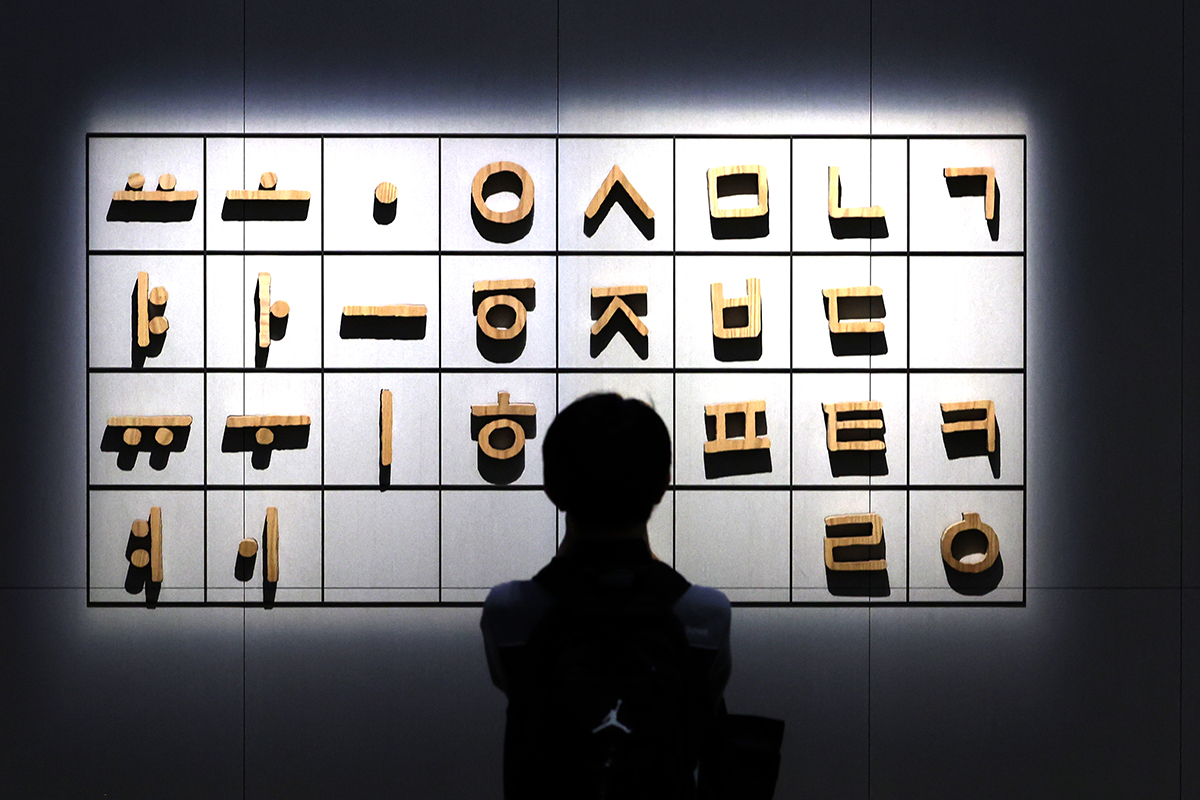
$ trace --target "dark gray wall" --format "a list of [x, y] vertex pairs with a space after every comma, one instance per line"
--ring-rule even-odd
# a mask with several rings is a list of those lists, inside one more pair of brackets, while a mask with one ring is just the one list
[[397, 130], [644, 131], [893, 132], [990, 129], [999, 114], [1029, 133], [1028, 604], [1019, 608], [737, 609], [730, 703], [735, 710], [786, 717], [788, 728], [778, 797], [1185, 797], [1198, 793], [1200, 554], [1192, 527], [1197, 515], [1197, 283], [1184, 187], [1198, 185], [1196, 122], [1195, 12], [1174, 1], [1122, 7], [1082, 3], [720, 3], [488, 4], [449, 0], [410, 9], [356, 0], [333, 4], [251, 1], [178, 5], [149, 2], [20, 7], [0, 27], [4, 159], [9, 185], [0, 198], [5, 284], [0, 400], [6, 427], [0, 562], [0, 783], [6, 797], [334, 797], [387, 789], [409, 797], [499, 797], [503, 702], [487, 680], [473, 609], [118, 609], [85, 607], [83, 135], [88, 131]]

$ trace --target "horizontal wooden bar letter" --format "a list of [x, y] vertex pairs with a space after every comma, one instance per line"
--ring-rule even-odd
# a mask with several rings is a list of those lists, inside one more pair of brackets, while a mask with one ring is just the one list
[[145, 178], [139, 173], [134, 173], [129, 176], [127, 184], [130, 189], [114, 192], [112, 200], [119, 202], [179, 202], [196, 201], [198, 197], [198, 190], [175, 191], [176, 177], [169, 173], [164, 174], [159, 177], [157, 191], [143, 191]]
[[353, 305], [343, 306], [343, 316], [400, 317], [411, 318], [427, 316], [427, 307], [423, 304], [392, 304], [394, 305], [372, 306]]
[[277, 189], [278, 176], [272, 172], [264, 172], [260, 178], [260, 190], [228, 190], [225, 198], [229, 200], [254, 201], [307, 201], [311, 199], [311, 192], [296, 190], [281, 190]]

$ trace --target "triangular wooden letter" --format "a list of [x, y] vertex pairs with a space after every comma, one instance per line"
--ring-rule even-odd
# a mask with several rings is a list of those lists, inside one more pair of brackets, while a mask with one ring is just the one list
[[653, 219], [654, 212], [625, 175], [618, 165], [614, 164], [600, 187], [591, 200], [585, 212], [585, 231], [590, 237], [603, 221], [612, 204], [610, 200], [614, 186], [619, 183], [643, 219], [637, 219], [632, 208], [626, 203], [622, 202], [623, 207], [630, 218], [647, 239], [652, 239], [654, 235]]

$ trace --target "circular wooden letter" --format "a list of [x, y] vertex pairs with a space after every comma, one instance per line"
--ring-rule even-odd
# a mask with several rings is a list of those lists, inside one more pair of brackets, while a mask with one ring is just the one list
[[245, 538], [239, 543], [238, 550], [239, 555], [245, 558], [249, 558], [255, 555], [258, 550], [258, 543], [256, 539], [252, 538]]
[[[522, 301], [511, 295], [491, 295], [481, 300], [477, 313], [477, 321], [482, 332], [490, 338], [498, 340], [507, 340], [516, 337], [523, 329], [526, 323], [526, 310]], [[514, 310], [516, 317], [511, 327], [507, 328], [499, 328], [490, 324], [487, 319], [488, 312], [497, 305], [508, 306]]]
[[[978, 513], [970, 512], [963, 512], [963, 520], [946, 528], [941, 537], [941, 551], [944, 561], [954, 570], [964, 573], [980, 573], [990, 568], [999, 556], [999, 541], [994, 529], [982, 521]], [[987, 540], [987, 548], [982, 559], [976, 562], [966, 563], [953, 556], [952, 547], [955, 538], [958, 534], [968, 530], [978, 530], [984, 534]]]
[[[511, 419], [504, 418], [493, 420], [480, 430], [478, 439], [480, 447], [485, 454], [494, 459], [505, 460], [513, 457], [521, 451], [525, 443], [525, 436], [523, 428], [516, 422]], [[490, 438], [491, 434], [503, 428], [512, 429], [515, 439], [512, 445], [502, 450], [496, 448], [491, 445]]]
[[256, 431], [255, 438], [258, 444], [265, 446], [270, 445], [274, 440], [274, 433], [268, 428], [261, 428]]
[[142, 436], [141, 429], [134, 427], [132, 427], [125, 430], [122, 437], [125, 444], [131, 446], [136, 446], [140, 443]]
[[[531, 176], [522, 166], [514, 162], [501, 161], [491, 163], [481, 168], [476, 174], [472, 183], [472, 200], [477, 211], [484, 219], [495, 223], [507, 225], [522, 221], [531, 213], [534, 201], [534, 186]], [[515, 209], [503, 212], [493, 211], [487, 204], [483, 194], [484, 183], [491, 177], [501, 173], [510, 173], [520, 182], [521, 188], [518, 205]]]
[[156, 430], [155, 436], [155, 440], [160, 446], [169, 446], [173, 440], [174, 436], [173, 432], [168, 427], [161, 427]]

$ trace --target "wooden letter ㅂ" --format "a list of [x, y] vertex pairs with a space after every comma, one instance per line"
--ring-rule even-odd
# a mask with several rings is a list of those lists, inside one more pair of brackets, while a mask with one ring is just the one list
[[142, 440], [142, 432], [141, 428], [152, 427], [156, 428], [154, 437], [156, 442], [164, 447], [170, 445], [174, 439], [174, 432], [170, 429], [178, 427], [190, 427], [194, 418], [189, 415], [160, 415], [156, 416], [117, 416], [109, 417], [107, 423], [108, 427], [120, 427], [125, 428], [122, 437], [125, 444], [136, 447]]
[[[941, 537], [941, 551], [943, 559], [950, 568], [963, 573], [980, 573], [990, 568], [999, 556], [999, 541], [994, 529], [982, 521], [979, 513], [963, 512], [961, 521], [946, 528]], [[984, 534], [987, 543], [985, 552], [967, 555], [962, 559], [957, 558], [952, 551], [955, 538], [961, 533], [969, 530], [977, 530]]]
[[279, 577], [279, 524], [277, 507], [268, 507], [266, 511], [266, 533], [265, 537], [266, 561], [265, 580], [270, 583], [278, 583]]
[[[503, 418], [493, 420], [482, 427], [478, 435], [478, 443], [481, 450], [492, 459], [505, 460], [514, 457], [523, 449], [526, 439], [523, 427], [518, 422], [506, 417], [519, 416], [536, 416], [536, 405], [531, 403], [510, 403], [510, 392], [498, 391], [497, 404], [475, 405], [471, 407], [471, 416], [489, 417], [494, 416]], [[515, 438], [513, 444], [506, 448], [498, 449], [491, 445], [490, 436], [499, 429], [511, 429]]]
[[274, 434], [271, 428], [293, 426], [311, 426], [311, 418], [307, 415], [232, 415], [227, 417], [227, 428], [258, 428], [255, 434], [255, 438], [258, 444], [265, 446], [270, 445], [274, 440]]
[[593, 325], [590, 330], [592, 335], [599, 335], [615, 316], [617, 312], [621, 312], [627, 317], [639, 334], [643, 336], [648, 336], [648, 328], [622, 298], [626, 296], [643, 295], [647, 294], [649, 288], [644, 285], [630, 285], [613, 287], [591, 287], [591, 298], [611, 297], [611, 301], [602, 315]]
[[225, 199], [233, 201], [309, 201], [311, 197], [311, 192], [295, 190], [281, 190], [277, 188], [278, 176], [272, 172], [263, 172], [260, 178], [260, 190], [227, 190]]
[[[749, 401], [705, 405], [705, 415], [715, 417], [716, 433], [714, 441], [706, 441], [704, 447], [705, 453], [716, 453], [730, 451], [753, 450], [770, 448], [771, 444], [769, 437], [757, 435], [756, 414], [765, 414], [765, 400]], [[743, 414], [745, 419], [744, 437], [739, 438], [728, 438], [727, 433], [727, 416], [732, 414]]]
[[615, 185], [620, 184], [646, 220], [653, 220], [654, 212], [622, 171], [619, 166], [614, 164], [607, 176], [591, 200], [585, 211], [586, 219], [593, 220], [612, 191]]
[[163, 578], [162, 545], [162, 518], [161, 507], [153, 506], [150, 511], [149, 520], [139, 519], [134, 521], [131, 530], [132, 534], [139, 539], [149, 538], [147, 546], [133, 550], [129, 555], [130, 562], [134, 567], [143, 568], [149, 565], [151, 573], [151, 582], [162, 584]]
[[995, 211], [995, 169], [991, 167], [966, 167], [962, 168], [944, 168], [943, 173], [945, 178], [969, 177], [986, 176], [984, 203], [985, 218], [990, 221], [994, 219]]
[[151, 305], [164, 309], [169, 297], [167, 290], [161, 286], [149, 289], [149, 274], [140, 270], [137, 274], [136, 293], [136, 338], [138, 348], [148, 348], [150, 344], [150, 334], [161, 335], [169, 329], [169, 322], [161, 313], [152, 317], [150, 310]]
[[[723, 294], [723, 286], [720, 282], [711, 284], [711, 301], [713, 336], [723, 339], [732, 339], [755, 338], [761, 334], [761, 314], [762, 304], [760, 278], [748, 278], [746, 282], [747, 296], [739, 298], [725, 298]], [[748, 319], [746, 326], [727, 328], [724, 321], [724, 310], [736, 307], [747, 307]]]
[[831, 165], [828, 169], [828, 216], [834, 219], [857, 218], [881, 218], [885, 216], [885, 210], [880, 206], [841, 208], [841, 185], [839, 167]]
[[196, 201], [198, 197], [198, 190], [176, 191], [176, 179], [174, 175], [167, 173], [158, 177], [158, 191], [143, 191], [145, 179], [140, 173], [134, 173], [129, 176], [127, 183], [128, 189], [114, 192], [112, 200], [119, 202], [179, 202]]
[[[488, 337], [497, 340], [509, 340], [520, 334], [526, 323], [526, 307], [521, 300], [511, 294], [494, 294], [483, 298], [478, 307], [476, 315], [480, 330]], [[535, 281], [531, 279], [514, 279], [516, 280], [476, 281], [473, 286], [474, 293], [529, 289], [535, 288]], [[512, 308], [516, 316], [513, 324], [507, 328], [498, 328], [487, 321], [488, 312], [499, 304]]]
[[871, 534], [863, 536], [826, 536], [824, 543], [824, 556], [826, 568], [832, 571], [868, 571], [885, 570], [887, 566], [885, 559], [874, 559], [858, 561], [838, 561], [834, 559], [834, 549], [851, 546], [876, 546], [882, 543], [883, 537], [882, 517], [875, 513], [826, 516], [825, 521], [826, 529], [844, 526], [870, 524]]
[[884, 323], [872, 320], [866, 321], [843, 322], [839, 316], [838, 297], [877, 297], [882, 296], [882, 289], [877, 286], [858, 286], [823, 290], [823, 295], [828, 301], [828, 314], [829, 328], [832, 333], [876, 333], [884, 330]]
[[382, 466], [390, 466], [392, 461], [393, 411], [393, 396], [391, 390], [383, 389], [380, 393], [380, 462]]
[[827, 418], [827, 447], [830, 452], [849, 450], [862, 450], [869, 451], [884, 450], [887, 444], [881, 439], [843, 440], [838, 439], [837, 431], [845, 429], [856, 429], [877, 430], [883, 428], [883, 420], [878, 418], [839, 420], [839, 415], [846, 412], [870, 412], [881, 411], [881, 403], [877, 401], [864, 401], [822, 404]]
[[269, 348], [271, 343], [270, 330], [270, 318], [284, 319], [290, 312], [290, 307], [286, 301], [271, 302], [271, 273], [261, 272], [258, 276], [258, 347], [262, 349]]
[[[531, 177], [524, 167], [514, 162], [500, 161], [485, 165], [476, 174], [472, 182], [472, 201], [477, 212], [487, 221], [502, 225], [509, 225], [521, 222], [532, 212], [534, 203], [534, 184]], [[487, 204], [483, 193], [485, 184], [493, 175], [502, 175], [508, 173], [520, 183], [519, 202], [515, 209], [502, 212], [493, 211]]]
[[953, 415], [957, 416], [969, 412], [983, 412], [983, 418], [964, 419], [943, 423], [941, 427], [942, 433], [946, 434], [978, 430], [986, 431], [988, 453], [994, 453], [996, 448], [996, 423], [994, 402], [990, 400], [978, 400], [974, 401], [941, 403], [940, 407], [943, 415]]
[[[749, 164], [745, 165], [734, 165], [710, 168], [707, 173], [710, 216], [715, 219], [738, 219], [764, 216], [768, 214], [768, 186], [766, 168], [761, 165]], [[722, 178], [739, 175], [757, 175], [756, 195], [757, 205], [750, 207], [721, 208], [719, 198], [725, 195], [718, 189]]]

